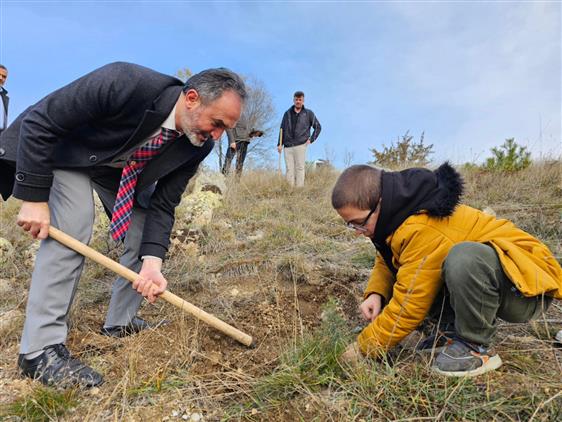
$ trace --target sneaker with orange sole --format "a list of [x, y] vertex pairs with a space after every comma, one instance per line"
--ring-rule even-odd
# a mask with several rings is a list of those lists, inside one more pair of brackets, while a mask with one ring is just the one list
[[497, 369], [502, 365], [502, 361], [498, 354], [480, 345], [470, 343], [457, 337], [444, 348], [435, 359], [431, 369], [437, 373], [445, 376], [456, 377], [471, 377], [480, 375], [493, 370]]

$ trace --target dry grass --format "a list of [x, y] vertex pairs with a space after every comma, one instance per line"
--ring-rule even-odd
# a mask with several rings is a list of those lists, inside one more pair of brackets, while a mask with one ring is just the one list
[[470, 205], [479, 208], [490, 207], [495, 211], [498, 217], [510, 219], [523, 229], [538, 237], [550, 247], [558, 258], [562, 258], [562, 189], [562, 162], [553, 160], [535, 164], [521, 172], [507, 173], [486, 172], [477, 170], [467, 171], [463, 173], [466, 183], [465, 201]]
[[[170, 320], [169, 325], [122, 340], [106, 338], [98, 334], [107, 305], [112, 275], [92, 262], [86, 265], [71, 316], [71, 332], [68, 344], [72, 352], [105, 375], [106, 382], [100, 389], [59, 391], [19, 377], [15, 364], [33, 256], [29, 249], [34, 243], [19, 231], [13, 222], [19, 205], [14, 199], [1, 204], [0, 234], [15, 247], [0, 276], [6, 289], [0, 300], [0, 313], [17, 317], [0, 338], [0, 412], [6, 420], [175, 420], [201, 413], [206, 421], [225, 420], [275, 421], [280, 420], [330, 421], [413, 420], [559, 420], [562, 416], [562, 350], [553, 346], [552, 333], [562, 327], [562, 307], [556, 301], [543, 321], [536, 324], [501, 324], [497, 348], [505, 363], [499, 371], [471, 380], [450, 380], [430, 375], [427, 362], [414, 355], [406, 345], [394, 353], [392, 363], [368, 362], [354, 369], [341, 366], [336, 358], [360, 322], [356, 308], [375, 256], [371, 244], [349, 234], [329, 204], [329, 192], [337, 175], [327, 169], [309, 175], [305, 189], [291, 190], [275, 172], [254, 172], [244, 175], [238, 184], [231, 180], [221, 208], [216, 209], [211, 223], [194, 233], [178, 235], [166, 265], [166, 274], [173, 292], [254, 336], [259, 344], [250, 350], [163, 303], [143, 307], [141, 315], [151, 321]], [[515, 175], [493, 175], [466, 170], [467, 204], [491, 208], [500, 216], [513, 219], [523, 228], [547, 242], [558, 257], [562, 256], [561, 192], [561, 166], [558, 162], [536, 165]], [[94, 247], [114, 258], [118, 256], [100, 229], [95, 232]], [[175, 227], [187, 232], [189, 223], [180, 219]], [[102, 216], [98, 226], [107, 224]]]

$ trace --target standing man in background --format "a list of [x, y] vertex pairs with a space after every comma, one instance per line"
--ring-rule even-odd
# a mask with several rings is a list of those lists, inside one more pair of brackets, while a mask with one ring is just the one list
[[[304, 94], [301, 90], [294, 93], [294, 105], [289, 108], [284, 114], [281, 125], [278, 146], [278, 151], [280, 154], [284, 146], [285, 150], [286, 177], [291, 186], [304, 187], [306, 150], [308, 145], [315, 141], [318, 137], [321, 131], [321, 126], [313, 111], [304, 107]], [[312, 136], [310, 133], [311, 127], [313, 130]]]
[[8, 112], [8, 108], [9, 98], [7, 94], [8, 93], [4, 86], [7, 79], [8, 74], [8, 70], [4, 65], [0, 64], [0, 95], [1, 99], [0, 104], [1, 102], [0, 109], [0, 135], [7, 126]]
[[252, 138], [263, 136], [264, 132], [250, 127], [247, 116], [242, 116], [234, 129], [225, 129], [226, 132], [229, 146], [225, 157], [225, 161], [221, 170], [226, 177], [230, 171], [230, 167], [235, 154], [236, 156], [236, 175], [240, 176], [242, 172], [244, 162], [249, 144]]

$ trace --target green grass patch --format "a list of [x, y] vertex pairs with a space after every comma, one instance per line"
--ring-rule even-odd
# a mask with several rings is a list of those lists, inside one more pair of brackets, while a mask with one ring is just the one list
[[335, 301], [331, 300], [326, 304], [323, 312], [324, 318], [320, 328], [310, 335], [306, 336], [291, 350], [282, 355], [280, 364], [274, 372], [258, 380], [253, 391], [252, 400], [257, 407], [267, 407], [279, 405], [296, 394], [306, 392], [315, 392], [332, 384], [336, 378], [341, 377], [344, 373], [338, 359], [350, 340], [346, 323], [339, 313]]
[[64, 415], [77, 404], [76, 398], [77, 394], [77, 390], [71, 389], [60, 391], [46, 387], [41, 386], [33, 391], [31, 395], [20, 399], [6, 406], [0, 413], [1, 416], [9, 416], [18, 418], [25, 421], [39, 422], [55, 420]]
[[358, 267], [371, 268], [374, 266], [375, 258], [375, 248], [369, 245], [369, 249], [364, 249], [355, 254], [351, 258], [351, 262]]
[[426, 362], [422, 363], [407, 354], [398, 356], [395, 361], [377, 361], [367, 359], [353, 368], [338, 363], [338, 358], [352, 339], [346, 322], [339, 313], [337, 304], [331, 299], [325, 307], [321, 326], [283, 354], [277, 367], [271, 374], [257, 379], [248, 395], [250, 399], [227, 410], [224, 420], [245, 418], [251, 421], [255, 411], [264, 417], [276, 417], [285, 410], [297, 406], [300, 413], [302, 402], [313, 403], [315, 414], [332, 415], [335, 420], [444, 420], [480, 421], [485, 420], [527, 420], [534, 416], [538, 420], [558, 420], [562, 414], [561, 396], [548, 392], [534, 391], [523, 394], [506, 385], [496, 383], [502, 373], [494, 372], [478, 378], [450, 378], [433, 375], [429, 370]]
[[158, 377], [145, 382], [140, 385], [136, 387], [130, 388], [127, 391], [127, 395], [131, 397], [136, 397], [158, 393], [169, 391], [173, 391], [191, 384], [184, 379], [173, 379], [175, 378], [167, 379]]

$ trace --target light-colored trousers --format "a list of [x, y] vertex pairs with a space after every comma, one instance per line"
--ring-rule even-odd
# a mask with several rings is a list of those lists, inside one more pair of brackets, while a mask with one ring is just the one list
[[[37, 254], [29, 292], [24, 326], [20, 348], [21, 353], [26, 354], [38, 351], [49, 345], [66, 342], [68, 330], [67, 320], [84, 264], [84, 257], [50, 238], [42, 240]], [[63, 170], [54, 170], [54, 178], [49, 199], [50, 219], [53, 226], [86, 244], [91, 240], [94, 220], [94, 208], [93, 189], [108, 209], [113, 209], [116, 193], [94, 183], [86, 172]], [[120, 277], [113, 283], [111, 298], [104, 326], [127, 325], [135, 315], [142, 301], [142, 296], [134, 290], [128, 281]], [[146, 212], [143, 208], [134, 207], [130, 226], [124, 241], [125, 247], [120, 263], [136, 272], [140, 270], [142, 262], [138, 258]]]
[[288, 181], [291, 186], [302, 187], [304, 186], [305, 174], [305, 166], [307, 143], [301, 145], [290, 147], [285, 147], [284, 149], [285, 153], [286, 175]]

